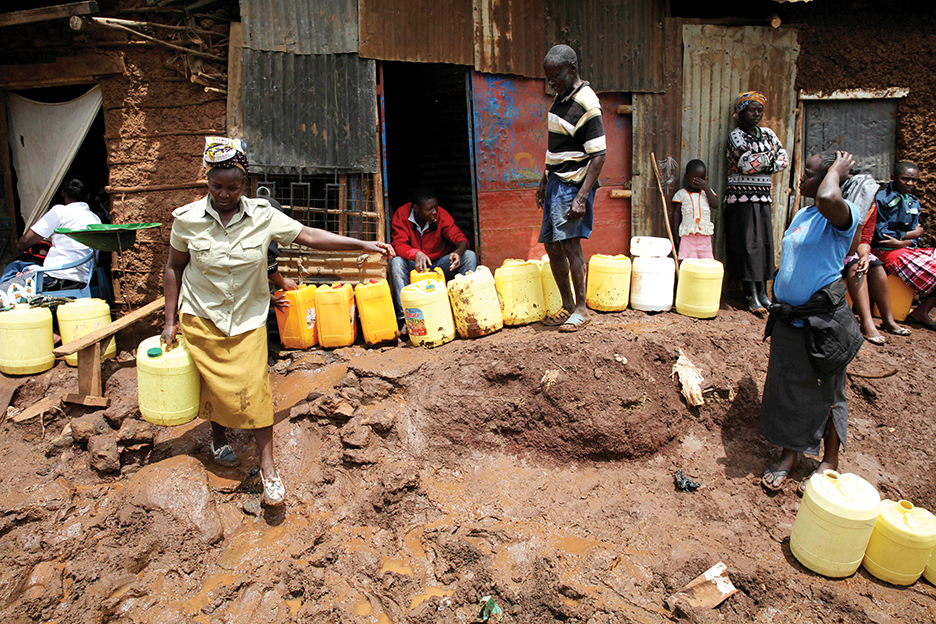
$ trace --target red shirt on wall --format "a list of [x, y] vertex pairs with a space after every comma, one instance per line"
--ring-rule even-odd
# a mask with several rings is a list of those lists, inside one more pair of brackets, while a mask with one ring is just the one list
[[467, 243], [467, 238], [455, 223], [451, 215], [440, 206], [438, 209], [436, 221], [420, 234], [417, 225], [410, 218], [412, 210], [412, 203], [407, 203], [395, 210], [391, 220], [391, 243], [397, 255], [406, 260], [414, 261], [418, 251], [422, 251], [433, 262], [455, 250], [456, 246], [463, 241]]

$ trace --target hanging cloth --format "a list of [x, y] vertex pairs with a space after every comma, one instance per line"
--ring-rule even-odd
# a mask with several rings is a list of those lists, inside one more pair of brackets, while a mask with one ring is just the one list
[[100, 85], [96, 85], [83, 96], [69, 102], [59, 103], [45, 103], [33, 101], [14, 93], [8, 94], [9, 139], [12, 155], [12, 162], [17, 174], [17, 189], [20, 199], [21, 213], [27, 229], [44, 215], [88, 132], [102, 104], [102, 91]]

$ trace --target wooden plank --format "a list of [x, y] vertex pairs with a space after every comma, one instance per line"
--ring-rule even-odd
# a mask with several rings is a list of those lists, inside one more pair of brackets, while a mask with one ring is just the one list
[[7, 204], [11, 225], [11, 238], [12, 246], [15, 248], [18, 241], [14, 194], [10, 156], [10, 150], [6, 147], [9, 145], [8, 134], [8, 128], [5, 104], [5, 98], [0, 97], [0, 147], [0, 163], [2, 163], [2, 171], [5, 194], [5, 201]]
[[610, 197], [613, 199], [624, 199], [632, 197], [632, 191], [629, 189], [610, 189]]
[[109, 325], [96, 330], [53, 350], [53, 354], [57, 356], [64, 356], [79, 352], [83, 349], [115, 334], [119, 331], [165, 306], [165, 297], [160, 297], [159, 299], [114, 321]]
[[85, 395], [73, 393], [68, 393], [64, 395], [63, 400], [70, 403], [83, 405], [90, 407], [107, 408], [110, 404], [110, 399], [106, 397]]
[[200, 181], [157, 185], [153, 185], [130, 187], [118, 187], [106, 186], [105, 189], [108, 193], [134, 193], [164, 191], [179, 190], [207, 187], [207, 180]]
[[94, 0], [78, 2], [0, 14], [0, 27], [26, 24], [66, 18], [78, 15], [88, 15], [98, 12], [98, 4]]
[[11, 89], [41, 88], [42, 87], [89, 83], [95, 81], [96, 77], [124, 73], [125, 67], [122, 57], [103, 55], [85, 55], [73, 57], [64, 57], [56, 59], [55, 63], [0, 66], [0, 88]]
[[621, 115], [631, 115], [633, 112], [633, 105], [618, 105], [617, 109], [617, 113]]
[[61, 394], [54, 394], [44, 398], [17, 415], [13, 416], [12, 420], [17, 423], [22, 423], [33, 419], [48, 411], [60, 407], [62, 396]]
[[102, 382], [101, 361], [102, 349], [100, 340], [84, 348], [78, 352], [78, 381], [79, 393], [86, 395], [98, 397], [102, 397]]
[[241, 53], [242, 47], [242, 27], [240, 22], [231, 22], [229, 33], [228, 66], [227, 101], [227, 113], [226, 117], [227, 135], [232, 138], [243, 138], [242, 85]]
[[345, 228], [346, 212], [347, 184], [347, 174], [339, 174], [338, 203], [339, 222], [338, 227], [338, 234], [342, 236], [346, 234]]
[[13, 395], [20, 385], [27, 380], [22, 377], [9, 377], [5, 376], [0, 376], [0, 419], [1, 421], [11, 401]]

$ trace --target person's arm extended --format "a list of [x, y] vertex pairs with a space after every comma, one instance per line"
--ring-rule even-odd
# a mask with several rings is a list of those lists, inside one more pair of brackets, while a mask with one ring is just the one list
[[847, 229], [851, 224], [852, 218], [851, 211], [842, 195], [841, 188], [841, 181], [847, 176], [849, 171], [854, 165], [854, 158], [848, 152], [837, 151], [835, 161], [828, 171], [820, 185], [816, 197], [816, 205], [819, 212], [831, 223], [840, 229]]
[[180, 251], [171, 246], [165, 269], [164, 280], [165, 312], [165, 326], [161, 336], [163, 344], [169, 349], [172, 345], [179, 327], [178, 311], [179, 305], [179, 295], [181, 288], [183, 272], [189, 261], [190, 256], [188, 252]]
[[576, 196], [573, 201], [569, 215], [570, 218], [575, 219], [583, 217], [585, 214], [586, 201], [592, 189], [594, 188], [606, 159], [606, 153], [603, 152], [592, 157], [589, 161], [588, 169], [583, 182]]
[[22, 237], [18, 239], [17, 248], [20, 251], [24, 251], [43, 240], [41, 236], [33, 230], [29, 228]]
[[917, 227], [911, 230], [904, 235], [903, 240], [912, 240], [920, 238], [924, 232], [922, 224], [918, 224]]
[[310, 248], [328, 251], [353, 251], [357, 250], [369, 252], [380, 253], [388, 257], [395, 257], [392, 245], [379, 241], [365, 241], [336, 234], [321, 229], [304, 226], [294, 242]]

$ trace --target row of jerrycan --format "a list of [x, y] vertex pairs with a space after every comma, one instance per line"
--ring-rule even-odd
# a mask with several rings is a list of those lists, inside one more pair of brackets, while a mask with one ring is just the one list
[[837, 578], [851, 576], [862, 564], [867, 571], [879, 579], [895, 585], [911, 585], [921, 576], [936, 585], [936, 516], [908, 501], [881, 500], [875, 487], [857, 475], [827, 470], [822, 474], [815, 474], [810, 477], [792, 529], [790, 547], [793, 555], [807, 568], [825, 576]]
[[[0, 371], [6, 374], [34, 374], [48, 370], [54, 365], [55, 357], [53, 353], [53, 320], [51, 311], [47, 308], [31, 308], [26, 304], [20, 304], [11, 310], [0, 313]], [[56, 313], [63, 345], [111, 323], [110, 307], [104, 300], [83, 298], [58, 306]], [[116, 353], [116, 343], [113, 337], [106, 342], [103, 353], [103, 358], [113, 358]], [[77, 353], [65, 357], [66, 364], [77, 367]]]

